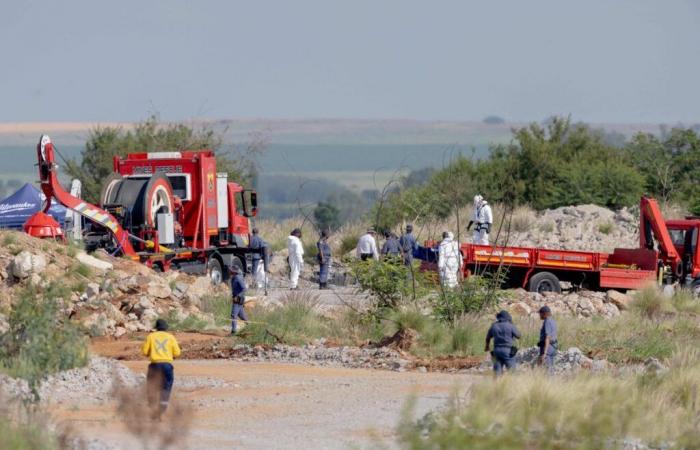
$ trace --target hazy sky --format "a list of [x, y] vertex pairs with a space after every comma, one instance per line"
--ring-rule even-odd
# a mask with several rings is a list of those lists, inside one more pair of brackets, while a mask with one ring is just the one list
[[540, 120], [552, 114], [572, 114], [575, 120], [629, 122], [700, 122], [700, 26], [700, 2], [675, 0], [431, 1], [385, 0], [187, 1], [62, 1], [0, 0], [0, 121], [131, 121], [157, 111], [164, 120], [181, 120], [195, 117], [236, 118], [394, 118], [476, 120], [493, 113], [511, 120]]

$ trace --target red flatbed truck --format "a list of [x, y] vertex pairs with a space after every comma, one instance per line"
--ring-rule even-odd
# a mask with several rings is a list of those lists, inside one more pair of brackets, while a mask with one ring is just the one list
[[508, 246], [491, 246], [464, 244], [460, 247], [464, 263], [464, 276], [492, 272], [500, 267], [505, 271], [507, 287], [522, 287], [534, 292], [561, 292], [561, 281], [569, 282], [576, 286], [598, 290], [617, 289], [622, 290], [639, 289], [650, 283], [671, 284], [676, 283], [693, 291], [696, 295], [700, 295], [700, 249], [697, 242], [700, 231], [700, 217], [665, 221], [656, 200], [644, 196], [640, 202], [640, 248], [629, 249], [617, 248], [611, 253], [561, 250]]

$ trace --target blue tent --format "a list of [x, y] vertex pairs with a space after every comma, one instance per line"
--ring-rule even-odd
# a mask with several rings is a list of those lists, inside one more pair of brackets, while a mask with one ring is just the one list
[[[28, 183], [16, 192], [0, 202], [0, 228], [7, 229], [22, 229], [22, 227], [29, 217], [41, 210], [45, 196], [35, 187]], [[48, 212], [60, 225], [63, 228], [65, 224], [65, 218], [67, 209], [61, 205], [57, 204], [52, 200], [52, 205]]]

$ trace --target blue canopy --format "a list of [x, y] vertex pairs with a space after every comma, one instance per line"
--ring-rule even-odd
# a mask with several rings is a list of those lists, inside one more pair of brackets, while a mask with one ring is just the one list
[[[45, 197], [36, 187], [31, 184], [27, 183], [16, 192], [0, 202], [0, 228], [7, 229], [22, 229], [22, 227], [29, 217], [41, 210]], [[59, 225], [63, 228], [65, 224], [66, 208], [52, 200], [52, 204], [48, 212], [52, 217], [58, 221]]]

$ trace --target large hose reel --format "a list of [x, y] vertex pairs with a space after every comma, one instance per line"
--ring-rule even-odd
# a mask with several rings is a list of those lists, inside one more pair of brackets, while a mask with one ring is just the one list
[[149, 177], [124, 177], [114, 172], [107, 180], [101, 192], [100, 203], [103, 208], [119, 205], [127, 209], [130, 214], [130, 224], [131, 228], [145, 227], [155, 229], [157, 225], [157, 215], [163, 213], [174, 213], [174, 195], [172, 187], [166, 175], [161, 173], [154, 174]]

